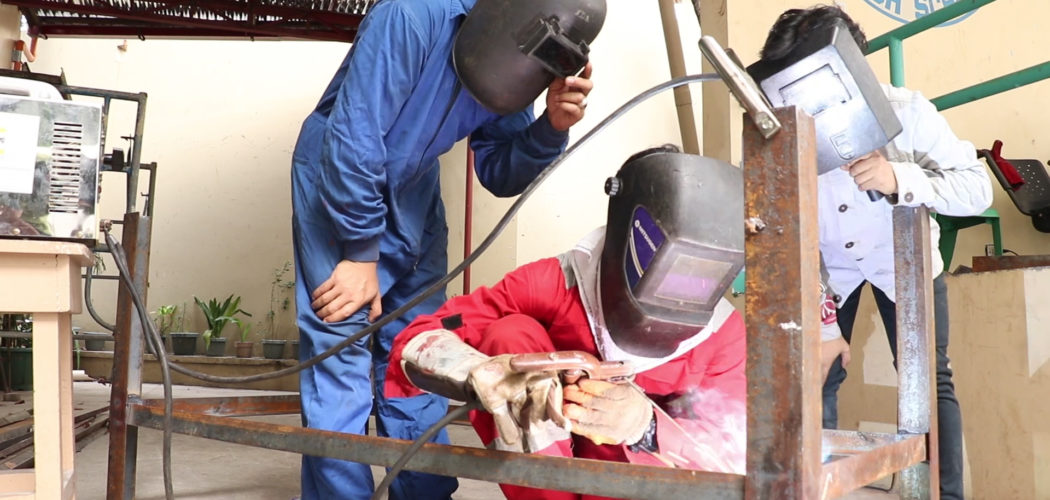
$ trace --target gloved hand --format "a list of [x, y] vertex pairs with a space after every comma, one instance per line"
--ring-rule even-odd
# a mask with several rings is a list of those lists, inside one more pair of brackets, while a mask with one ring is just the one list
[[[564, 431], [568, 425], [561, 412], [562, 402], [562, 387], [556, 374], [547, 372], [522, 373], [512, 370], [509, 363], [513, 355], [508, 354], [492, 357], [471, 369], [467, 382], [475, 397], [493, 417], [501, 440], [507, 445], [514, 445], [526, 437], [524, 451], [533, 451], [544, 448], [552, 442], [568, 435]], [[552, 430], [562, 429], [563, 436], [550, 436]]]
[[581, 378], [576, 384], [565, 386], [564, 391], [565, 404], [561, 411], [571, 424], [573, 433], [587, 437], [597, 444], [633, 444], [641, 440], [653, 418], [652, 402], [636, 385], [623, 383], [618, 384], [586, 378]]

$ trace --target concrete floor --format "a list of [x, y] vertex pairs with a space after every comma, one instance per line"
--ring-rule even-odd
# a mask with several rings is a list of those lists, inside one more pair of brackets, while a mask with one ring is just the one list
[[[209, 500], [289, 500], [299, 493], [299, 455], [291, 453], [244, 446], [175, 434], [171, 443], [175, 498]], [[77, 498], [81, 500], [100, 500], [105, 498], [108, 449], [107, 435], [103, 434], [76, 455]], [[136, 498], [140, 500], [164, 499], [161, 452], [162, 446], [161, 431], [140, 428]], [[93, 382], [74, 382], [74, 403], [77, 412], [108, 406], [109, 386]], [[457, 500], [489, 500], [503, 498], [496, 484], [461, 478], [459, 490], [453, 497]], [[283, 394], [278, 392], [219, 389], [190, 386], [174, 386], [175, 397], [206, 397], [232, 395]], [[471, 427], [452, 425], [449, 430], [453, 443], [465, 446], [481, 446]], [[864, 489], [847, 496], [851, 500], [878, 500], [897, 497], [872, 489]], [[299, 417], [295, 415], [259, 417], [263, 421], [299, 426]], [[145, 398], [160, 398], [162, 394], [161, 386], [149, 384], [143, 390]], [[15, 409], [10, 403], [0, 403], [0, 416]], [[382, 468], [373, 467], [376, 482], [380, 481], [384, 473]]]

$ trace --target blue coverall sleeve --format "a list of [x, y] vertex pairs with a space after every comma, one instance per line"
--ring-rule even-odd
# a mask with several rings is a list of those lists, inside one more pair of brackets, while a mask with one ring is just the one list
[[384, 139], [419, 79], [429, 46], [417, 20], [395, 2], [382, 2], [375, 6], [363, 22], [353, 48], [354, 52], [327, 122], [322, 149], [320, 194], [331, 220], [345, 259], [357, 261], [377, 261], [379, 256], [379, 239], [385, 228], [386, 207], [382, 193], [387, 181], [387, 149]]
[[541, 171], [563, 152], [568, 140], [568, 133], [555, 130], [546, 115], [533, 120], [533, 112], [531, 104], [525, 111], [502, 117], [481, 127], [472, 134], [470, 144], [476, 155], [475, 169], [480, 183], [496, 196], [505, 197], [519, 195]]

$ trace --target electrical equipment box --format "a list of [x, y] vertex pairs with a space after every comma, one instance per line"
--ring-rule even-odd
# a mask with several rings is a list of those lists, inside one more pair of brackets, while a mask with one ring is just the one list
[[102, 110], [100, 105], [0, 93], [0, 238], [49, 239], [79, 241], [93, 247], [99, 236], [98, 197], [99, 172], [101, 163], [101, 144]]

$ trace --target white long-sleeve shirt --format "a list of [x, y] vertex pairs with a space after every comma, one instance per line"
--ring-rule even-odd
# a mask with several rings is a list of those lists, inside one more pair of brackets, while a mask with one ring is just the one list
[[[916, 91], [883, 85], [883, 89], [902, 124], [903, 130], [885, 149], [886, 156], [893, 168], [898, 185], [897, 204], [904, 206], [927, 206], [932, 212], [955, 216], [979, 215], [990, 206], [992, 199], [991, 184], [984, 165], [977, 159], [974, 146], [969, 142], [958, 139], [930, 101]], [[892, 208], [889, 198], [873, 202], [858, 187], [847, 171], [836, 169], [818, 177], [819, 244], [830, 277], [829, 284], [842, 301], [866, 279], [892, 299], [895, 295]], [[931, 244], [932, 270], [943, 269], [943, 263], [938, 248], [940, 227], [931, 219]]]

